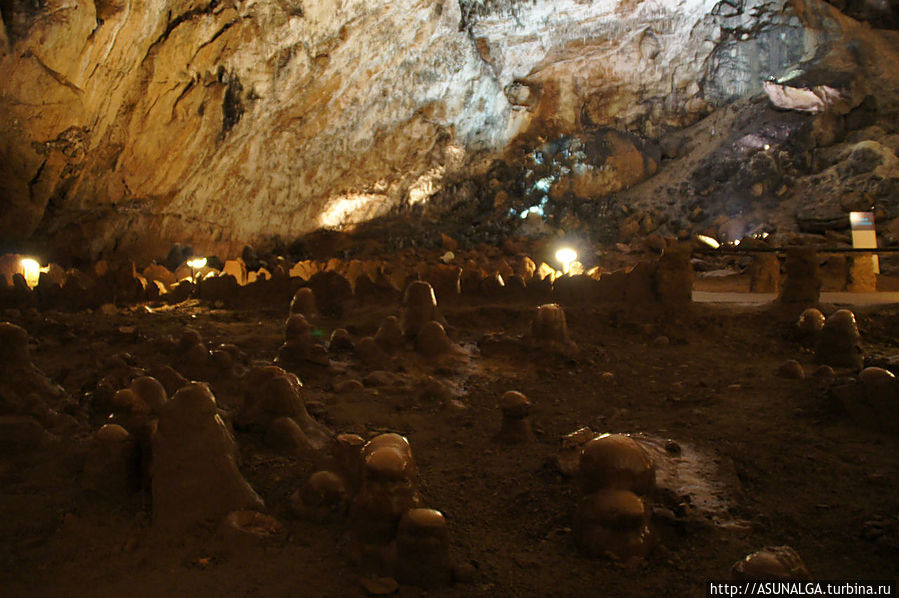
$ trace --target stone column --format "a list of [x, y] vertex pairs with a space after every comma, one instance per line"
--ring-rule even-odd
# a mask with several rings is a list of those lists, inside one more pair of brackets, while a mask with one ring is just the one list
[[803, 246], [787, 248], [786, 253], [785, 271], [786, 275], [780, 291], [779, 302], [789, 304], [816, 304], [819, 300], [822, 283], [819, 273], [818, 258], [814, 248]]

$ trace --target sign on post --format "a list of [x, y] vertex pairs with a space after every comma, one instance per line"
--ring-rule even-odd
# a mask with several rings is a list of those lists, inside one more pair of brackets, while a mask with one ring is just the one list
[[[876, 233], [873, 212], [850, 212], [850, 223], [851, 227], [853, 248], [860, 249], [877, 249]], [[872, 255], [872, 261], [873, 273], [879, 274], [879, 260], [877, 255]]]

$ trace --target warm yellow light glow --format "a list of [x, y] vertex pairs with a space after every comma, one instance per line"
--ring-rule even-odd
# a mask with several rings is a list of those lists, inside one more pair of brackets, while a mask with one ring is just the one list
[[578, 257], [576, 251], [568, 247], [563, 247], [558, 250], [555, 255], [557, 261], [558, 261], [562, 264], [564, 273], [568, 273], [570, 268], [571, 263], [575, 261]]
[[424, 202], [437, 192], [440, 188], [440, 183], [446, 168], [441, 166], [430, 170], [418, 178], [409, 190], [409, 203], [413, 205]]
[[329, 228], [342, 228], [346, 226], [360, 223], [377, 215], [379, 207], [387, 204], [387, 195], [367, 193], [352, 193], [333, 198], [322, 213], [319, 220], [322, 227]]
[[187, 261], [187, 265], [193, 269], [199, 269], [205, 267], [207, 263], [207, 257], [195, 257]]
[[23, 275], [27, 284], [31, 288], [35, 288], [39, 281], [40, 272], [41, 270], [40, 265], [36, 260], [29, 258], [24, 258], [20, 260], [20, 264], [23, 270]]
[[696, 237], [698, 240], [711, 247], [717, 250], [720, 246], [720, 243], [716, 240], [708, 236], [700, 234], [697, 234]]

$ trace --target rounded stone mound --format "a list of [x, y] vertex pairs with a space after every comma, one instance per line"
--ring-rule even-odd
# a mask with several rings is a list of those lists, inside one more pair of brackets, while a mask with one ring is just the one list
[[777, 371], [777, 375], [784, 378], [800, 380], [806, 378], [805, 373], [801, 363], [796, 360], [791, 359], [782, 364]]
[[352, 340], [348, 331], [343, 328], [338, 328], [333, 331], [330, 337], [328, 346], [329, 352], [352, 351], [354, 347]]
[[799, 334], [807, 337], [814, 336], [822, 330], [826, 319], [823, 313], [819, 310], [815, 308], [808, 308], [801, 313], [796, 324], [796, 328]]
[[347, 489], [344, 480], [334, 472], [323, 470], [312, 474], [303, 490], [302, 497], [304, 504], [311, 506], [323, 506], [336, 505], [344, 501], [347, 496]]
[[421, 354], [427, 357], [438, 357], [451, 351], [452, 347], [452, 343], [447, 335], [443, 326], [438, 322], [432, 320], [423, 325], [418, 335], [415, 340], [416, 350]]
[[169, 408], [178, 413], [184, 415], [191, 414], [199, 417], [215, 415], [216, 409], [216, 400], [207, 384], [199, 382], [193, 382], [179, 389], [168, 404]]
[[374, 477], [382, 479], [402, 480], [409, 477], [410, 473], [410, 460], [399, 449], [390, 447], [384, 447], [377, 449], [366, 457], [365, 462], [365, 467], [368, 474]]
[[380, 325], [374, 337], [375, 341], [386, 351], [392, 351], [401, 348], [405, 342], [405, 340], [399, 319], [395, 316], [388, 316]]
[[404, 534], [423, 536], [445, 536], [446, 532], [446, 523], [445, 518], [441, 512], [435, 509], [423, 508], [415, 508], [410, 510], [400, 519], [399, 529], [399, 533]]
[[436, 510], [425, 508], [411, 508], [401, 517], [398, 527], [396, 542], [397, 559], [396, 568], [397, 579], [402, 583], [428, 588], [443, 586], [451, 581], [451, 566], [449, 556], [447, 527], [443, 514]]
[[413, 306], [417, 307], [426, 306], [436, 306], [437, 302], [433, 287], [427, 281], [412, 281], [407, 287], [404, 296], [404, 304], [407, 306]]
[[648, 514], [645, 504], [641, 498], [632, 492], [625, 490], [603, 490], [584, 497], [579, 508], [579, 516], [582, 524], [597, 524], [609, 529], [625, 531], [637, 529], [645, 524]]
[[99, 443], [114, 443], [123, 442], [128, 440], [132, 437], [125, 428], [116, 424], [104, 424], [94, 435], [94, 440]]
[[534, 339], [538, 342], [551, 342], [555, 343], [566, 344], [570, 342], [565, 314], [564, 311], [560, 305], [554, 303], [542, 305], [537, 308], [536, 317], [532, 325], [532, 334]]
[[499, 401], [499, 407], [505, 417], [512, 419], [520, 419], [525, 417], [529, 414], [531, 406], [531, 402], [523, 393], [513, 390], [504, 392]]
[[134, 379], [131, 383], [130, 388], [135, 394], [139, 398], [148, 406], [153, 413], [157, 414], [165, 405], [168, 400], [167, 394], [164, 387], [156, 378], [149, 376], [143, 376]]
[[[411, 446], [407, 438], [397, 433], [390, 432], [377, 435], [364, 444], [362, 449], [364, 459], [380, 448], [394, 448], [399, 450], [411, 458]], [[348, 438], [359, 438], [355, 435], [348, 434], [340, 436]]]
[[641, 498], [627, 490], [602, 490], [582, 498], [575, 517], [574, 530], [576, 544], [584, 554], [594, 557], [606, 557], [625, 562], [640, 561], [650, 550], [652, 537], [650, 528], [648, 524], [649, 514]]
[[867, 386], [874, 386], [885, 383], [890, 383], [897, 378], [893, 373], [885, 369], [877, 367], [868, 367], [862, 371], [859, 377], [860, 381]]
[[28, 349], [28, 334], [26, 330], [16, 325], [9, 322], [2, 322], [0, 325], [0, 359], [5, 362], [16, 362], [27, 361], [29, 356]]
[[300, 338], [310, 333], [312, 328], [303, 314], [296, 313], [289, 316], [285, 323], [285, 339], [290, 340]]
[[185, 352], [191, 348], [202, 343], [202, 337], [198, 331], [191, 328], [187, 328], [183, 332], [178, 342], [179, 351]]
[[860, 345], [860, 336], [854, 314], [849, 310], [841, 309], [827, 318], [818, 338], [815, 354], [815, 361], [820, 364], [840, 367], [860, 369], [863, 363], [863, 357]]
[[783, 581], [788, 580], [811, 581], [811, 575], [798, 554], [794, 549], [788, 546], [777, 546], [773, 547], [766, 547], [761, 550], [751, 554], [734, 564], [731, 570], [731, 575], [734, 580], [741, 581], [749, 580], [758, 581]]
[[115, 411], [122, 412], [144, 412], [150, 408], [140, 400], [136, 394], [129, 388], [119, 389], [113, 396], [112, 401], [112, 406]]
[[306, 318], [313, 318], [318, 315], [318, 310], [315, 296], [311, 288], [307, 287], [302, 287], [296, 291], [291, 301], [289, 308], [290, 315], [297, 314], [302, 315]]
[[646, 450], [635, 440], [628, 436], [617, 434], [598, 436], [586, 444], [580, 459], [580, 476], [582, 489], [588, 493], [603, 489], [616, 489], [627, 490], [640, 494], [646, 494], [655, 487], [655, 469], [653, 460]]
[[277, 535], [281, 530], [283, 525], [274, 518], [261, 512], [250, 510], [238, 510], [230, 513], [223, 519], [223, 528], [228, 535], [244, 536], [257, 539], [264, 539]]

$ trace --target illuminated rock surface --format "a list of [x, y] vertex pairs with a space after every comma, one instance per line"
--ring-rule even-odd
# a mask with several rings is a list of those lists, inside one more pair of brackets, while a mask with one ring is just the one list
[[[403, 1], [381, 5], [355, 0], [339, 4], [170, 0], [162, 5], [133, 0], [119, 4], [50, 0], [36, 9], [22, 3], [4, 4], [0, 67], [4, 85], [0, 100], [0, 191], [8, 207], [0, 223], [0, 237], [19, 240], [35, 233], [86, 254], [111, 249], [164, 253], [173, 239], [192, 239], [196, 247], [234, 253], [245, 242], [277, 235], [288, 239], [317, 228], [375, 216], [400, 202], [419, 203], [439, 189], [443, 175], [484, 164], [482, 158], [500, 154], [517, 135], [570, 134], [597, 127], [614, 127], [611, 153], [579, 162], [578, 170], [558, 181], [557, 192], [592, 193], [626, 187], [655, 172], [655, 161], [633, 137], [656, 138], [667, 129], [693, 123], [718, 105], [761, 90], [762, 80], [814, 55], [821, 42], [856, 35], [858, 25], [823, 3], [741, 2], [738, 7], [709, 0], [686, 0], [673, 7], [661, 2], [454, 2]], [[862, 43], [860, 53], [882, 49]]]

